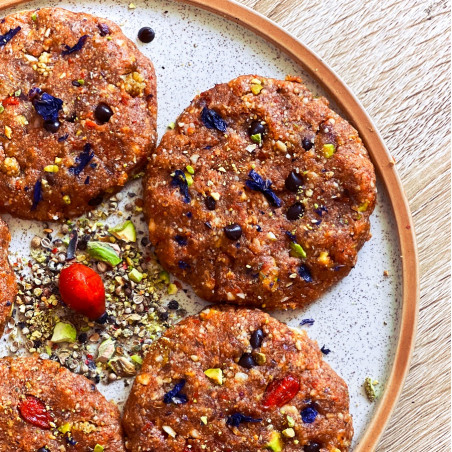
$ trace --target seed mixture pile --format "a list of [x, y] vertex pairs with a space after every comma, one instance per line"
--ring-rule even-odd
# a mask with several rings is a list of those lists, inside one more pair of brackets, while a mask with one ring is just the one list
[[[177, 301], [167, 296], [176, 294], [179, 289], [178, 285], [170, 282], [169, 274], [161, 268], [152, 252], [147, 238], [136, 232], [134, 223], [138, 224], [141, 200], [133, 193], [127, 193], [130, 200], [124, 207], [126, 218], [112, 218], [110, 214], [122, 215], [118, 210], [118, 202], [124, 197], [121, 193], [110, 199], [108, 211], [97, 210], [80, 219], [43, 229], [42, 234], [31, 239], [30, 259], [18, 258], [14, 265], [18, 280], [19, 290], [12, 317], [7, 326], [9, 334], [9, 349], [11, 353], [38, 353], [41, 357], [58, 361], [73, 372], [82, 374], [96, 382], [108, 382], [134, 376], [142, 363], [143, 354], [152, 342], [173, 323], [186, 313]], [[101, 320], [105, 323], [93, 321], [71, 310], [62, 302], [58, 286], [60, 272], [68, 264], [74, 262], [85, 264], [101, 275], [104, 282], [106, 297], [106, 316]]]

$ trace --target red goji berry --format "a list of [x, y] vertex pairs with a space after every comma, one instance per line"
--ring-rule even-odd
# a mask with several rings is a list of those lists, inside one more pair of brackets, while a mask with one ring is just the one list
[[299, 392], [300, 388], [300, 384], [298, 379], [293, 376], [289, 375], [281, 379], [272, 381], [268, 386], [264, 395], [263, 402], [263, 408], [277, 407], [281, 407], [295, 397], [295, 395]]
[[18, 406], [18, 410], [22, 418], [27, 422], [35, 426], [39, 427], [43, 429], [51, 429], [51, 423], [53, 420], [51, 414], [47, 410], [45, 404], [39, 399], [31, 395], [26, 395], [26, 398], [20, 402]]
[[11, 96], [6, 98], [2, 101], [2, 105], [4, 106], [13, 105], [19, 105], [19, 100], [17, 97], [13, 97]]

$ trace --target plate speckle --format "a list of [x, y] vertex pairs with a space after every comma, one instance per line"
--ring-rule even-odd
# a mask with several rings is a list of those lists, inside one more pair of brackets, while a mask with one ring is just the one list
[[[36, 1], [24, 6], [8, 10], [4, 13], [46, 6], [59, 6], [75, 11], [82, 11], [111, 19], [120, 25], [123, 30], [154, 63], [158, 78], [159, 130], [160, 137], [170, 122], [174, 121], [195, 95], [218, 83], [227, 81], [239, 75], [254, 73], [270, 77], [284, 78], [286, 74], [300, 74], [314, 92], [322, 94], [321, 88], [300, 68], [279, 51], [259, 37], [235, 24], [214, 15], [190, 6], [162, 1], [136, 1], [136, 9], [128, 9], [129, 2], [105, 0], [81, 2], [63, 0], [59, 1]], [[401, 278], [401, 261], [395, 221], [384, 187], [379, 186], [378, 205], [371, 219], [373, 237], [361, 250], [356, 268], [342, 281], [307, 309], [274, 315], [296, 327], [304, 317], [315, 319], [314, 325], [305, 327], [311, 337], [332, 351], [325, 358], [350, 386], [351, 412], [354, 418], [355, 435], [354, 444], [358, 442], [372, 418], [375, 406], [367, 401], [363, 389], [363, 381], [368, 375], [380, 381], [378, 388], [384, 388], [393, 362], [399, 328], [402, 295]], [[13, 237], [11, 254], [28, 257], [31, 237], [42, 230], [42, 225], [5, 216]], [[100, 386], [101, 391], [108, 397], [123, 402], [128, 392], [121, 381], [107, 386]], [[205, 304], [188, 291], [188, 295], [178, 294], [182, 304], [191, 313], [195, 313]], [[144, 26], [151, 26], [156, 32], [155, 40], [149, 44], [141, 44], [137, 39], [137, 31]], [[6, 338], [2, 338], [0, 351], [5, 353]], [[146, 225], [142, 224], [137, 228], [144, 230]], [[382, 275], [385, 269], [390, 276]]]

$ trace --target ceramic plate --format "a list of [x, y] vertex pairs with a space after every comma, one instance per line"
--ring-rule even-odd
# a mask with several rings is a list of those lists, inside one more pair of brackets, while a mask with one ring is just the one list
[[[154, 63], [158, 79], [159, 135], [163, 134], [167, 125], [175, 119], [197, 93], [243, 74], [256, 73], [267, 77], [284, 78], [286, 74], [300, 74], [315, 94], [325, 95], [338, 113], [349, 119], [358, 130], [370, 152], [378, 172], [378, 205], [371, 219], [372, 238], [360, 251], [357, 265], [347, 277], [307, 309], [273, 315], [293, 326], [298, 326], [303, 318], [314, 318], [315, 324], [307, 328], [309, 336], [332, 351], [325, 358], [348, 384], [355, 431], [353, 450], [372, 450], [391, 412], [405, 376], [413, 341], [417, 308], [417, 272], [416, 253], [410, 216], [404, 196], [390, 158], [372, 124], [359, 104], [330, 69], [300, 43], [263, 17], [243, 7], [228, 1], [192, 1], [188, 4], [162, 1], [134, 1], [136, 9], [130, 9], [126, 1], [103, 0], [91, 1], [62, 0], [58, 1], [33, 1], [26, 8], [56, 6], [109, 18], [119, 24], [123, 30]], [[11, 260], [29, 256], [29, 243], [34, 234], [42, 232], [42, 225], [5, 216], [12, 233]], [[378, 403], [371, 404], [364, 395], [363, 382], [367, 375], [379, 380], [383, 395]], [[122, 381], [107, 386], [99, 385], [104, 394], [122, 404], [129, 390]], [[205, 303], [189, 292], [179, 291], [178, 299], [189, 313], [196, 313]], [[157, 36], [150, 45], [137, 42], [137, 31], [144, 26], [152, 26]], [[127, 186], [125, 191], [141, 191], [140, 184], [136, 182], [134, 187]], [[7, 14], [25, 7], [17, 6], [3, 11]], [[8, 337], [2, 339], [2, 349], [5, 354]], [[206, 3], [211, 12], [195, 7]], [[146, 226], [142, 222], [137, 229], [145, 232]]]

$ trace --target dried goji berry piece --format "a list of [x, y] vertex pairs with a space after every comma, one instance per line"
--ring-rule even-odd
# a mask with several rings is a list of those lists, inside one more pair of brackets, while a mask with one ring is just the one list
[[13, 105], [19, 105], [20, 102], [18, 98], [10, 96], [10, 97], [5, 98], [2, 102], [3, 107], [4, 106]]
[[51, 414], [47, 410], [45, 404], [39, 399], [31, 395], [26, 395], [25, 399], [21, 401], [18, 407], [19, 412], [22, 418], [27, 422], [35, 426], [39, 427], [43, 429], [51, 429], [51, 423], [53, 420]]
[[291, 375], [289, 375], [281, 379], [272, 381], [268, 386], [264, 395], [263, 402], [263, 408], [277, 407], [281, 407], [295, 397], [295, 395], [299, 392], [300, 388], [300, 384], [298, 379]]

